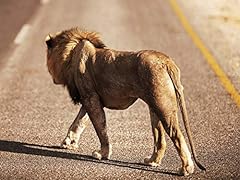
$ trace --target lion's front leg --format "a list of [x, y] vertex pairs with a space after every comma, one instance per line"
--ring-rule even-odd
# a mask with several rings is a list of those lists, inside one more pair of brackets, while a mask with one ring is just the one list
[[92, 153], [93, 157], [100, 160], [101, 159], [109, 159], [112, 153], [111, 147], [107, 133], [107, 129], [105, 113], [97, 95], [95, 95], [89, 98], [84, 101], [87, 112], [94, 127], [100, 141], [101, 145], [101, 149]]
[[63, 148], [75, 150], [76, 149], [78, 149], [78, 143], [80, 136], [88, 124], [89, 123], [89, 119], [87, 115], [86, 116], [86, 111], [82, 106], [77, 116], [72, 124], [69, 129], [67, 135], [63, 141], [61, 145]]

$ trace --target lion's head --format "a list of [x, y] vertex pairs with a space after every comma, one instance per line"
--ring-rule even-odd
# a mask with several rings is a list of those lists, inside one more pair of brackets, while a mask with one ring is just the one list
[[98, 33], [96, 32], [91, 32], [79, 29], [80, 28], [71, 28], [71, 29], [56, 33], [55, 35], [50, 35], [50, 34], [46, 37], [47, 51], [47, 65], [49, 72], [51, 75], [55, 84], [61, 84], [66, 85], [66, 81], [64, 71], [66, 70], [67, 66], [70, 62], [71, 61], [72, 53], [77, 44], [83, 40], [87, 40], [93, 44], [95, 48], [102, 48], [106, 47], [105, 45], [100, 38]]

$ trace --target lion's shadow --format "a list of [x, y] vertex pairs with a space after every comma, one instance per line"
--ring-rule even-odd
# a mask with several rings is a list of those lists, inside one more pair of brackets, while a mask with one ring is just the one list
[[91, 156], [65, 152], [61, 151], [57, 151], [58, 148], [58, 150], [63, 149], [58, 146], [49, 146], [19, 142], [12, 141], [0, 140], [0, 151], [1, 151], [24, 154], [28, 154], [40, 156], [50, 157], [54, 157], [66, 159], [76, 160], [92, 162], [97, 163], [110, 165], [120, 167], [124, 167], [137, 170], [149, 171], [150, 172], [159, 173], [177, 176], [181, 176], [176, 172], [171, 171], [167, 170], [164, 170], [157, 168], [150, 167], [140, 163], [134, 163], [115, 160], [97, 160], [91, 157]]

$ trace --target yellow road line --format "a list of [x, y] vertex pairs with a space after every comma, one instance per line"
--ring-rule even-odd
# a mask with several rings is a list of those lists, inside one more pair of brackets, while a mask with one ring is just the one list
[[172, 8], [176, 14], [183, 26], [185, 30], [189, 35], [192, 39], [194, 43], [199, 49], [202, 53], [208, 63], [217, 76], [220, 80], [222, 84], [226, 90], [231, 96], [232, 98], [238, 106], [239, 108], [240, 106], [240, 95], [230, 80], [218, 64], [216, 59], [214, 57], [206, 47], [202, 41], [192, 27], [183, 13], [176, 1], [177, 0], [171, 0], [167, 1], [169, 2]]

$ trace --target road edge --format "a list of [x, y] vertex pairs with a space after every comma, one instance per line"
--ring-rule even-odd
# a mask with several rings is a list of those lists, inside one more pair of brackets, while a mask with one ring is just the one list
[[236, 88], [217, 62], [216, 58], [214, 57], [204, 44], [203, 42], [191, 25], [178, 4], [176, 1], [177, 0], [169, 0], [168, 2], [171, 8], [174, 12], [178, 18], [183, 27], [194, 43], [197, 48], [199, 49], [202, 54], [204, 58], [207, 62], [218, 78], [225, 89], [230, 95], [231, 97], [240, 109], [240, 95]]

